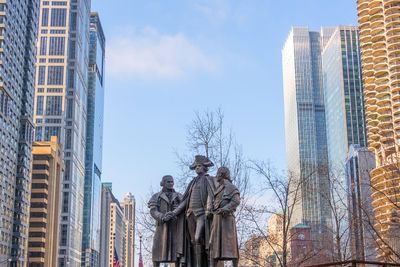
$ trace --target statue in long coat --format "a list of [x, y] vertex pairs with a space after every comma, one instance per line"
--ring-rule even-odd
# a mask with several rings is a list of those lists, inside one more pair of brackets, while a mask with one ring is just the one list
[[213, 206], [212, 211], [213, 215], [209, 245], [210, 253], [210, 267], [216, 266], [218, 261], [232, 260], [233, 266], [237, 267], [239, 256], [237, 236], [236, 223], [234, 214], [238, 205], [240, 204], [240, 196], [238, 188], [231, 183], [230, 173], [229, 169], [225, 167], [218, 168], [216, 179], [219, 184], [214, 194]]
[[183, 252], [183, 236], [181, 232], [183, 231], [183, 216], [173, 216], [171, 212], [181, 203], [182, 195], [178, 193], [173, 189], [174, 183], [173, 176], [167, 175], [162, 178], [160, 185], [163, 187], [160, 192], [153, 195], [148, 204], [151, 216], [156, 220], [156, 228], [153, 240], [152, 255], [152, 259], [154, 267], [159, 267], [161, 263], [174, 262], [177, 267], [182, 256]]

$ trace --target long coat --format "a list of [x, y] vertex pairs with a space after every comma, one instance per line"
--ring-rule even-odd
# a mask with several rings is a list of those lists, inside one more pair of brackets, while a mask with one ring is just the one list
[[165, 192], [161, 191], [161, 192], [154, 194], [151, 198], [148, 204], [151, 216], [156, 220], [156, 228], [153, 240], [152, 257], [153, 262], [176, 262], [183, 252], [182, 246], [183, 246], [182, 234], [180, 232], [183, 227], [183, 216], [179, 216], [177, 220], [171, 220], [163, 223], [162, 218], [164, 214], [175, 209], [181, 201], [182, 195], [176, 192], [172, 193], [170, 200]]
[[[225, 183], [219, 186], [214, 193], [213, 213], [214, 213], [211, 229], [210, 242], [210, 251], [211, 257], [217, 260], [225, 260], [238, 259], [239, 257], [236, 224], [234, 213], [237, 207], [240, 203], [240, 197], [239, 192], [236, 186], [226, 180]], [[217, 210], [222, 208], [228, 210], [228, 215], [216, 214]]]

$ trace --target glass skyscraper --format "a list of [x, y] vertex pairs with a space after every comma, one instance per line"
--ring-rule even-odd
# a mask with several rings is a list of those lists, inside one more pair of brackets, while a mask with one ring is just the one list
[[62, 183], [59, 253], [58, 267], [64, 267], [69, 262], [68, 267], [80, 267], [81, 263], [84, 190], [86, 137], [88, 81], [89, 29], [90, 0], [54, 0], [50, 1], [40, 0], [39, 36], [37, 47], [37, 74], [35, 110], [34, 117], [36, 125], [34, 138], [38, 141], [48, 141], [52, 135], [57, 136], [63, 146], [65, 171]]
[[88, 86], [87, 109], [86, 149], [85, 164], [84, 206], [83, 211], [83, 225], [82, 248], [82, 266], [93, 266], [94, 267], [99, 265], [100, 240], [100, 217], [101, 195], [102, 150], [103, 140], [103, 122], [104, 100], [104, 72], [105, 50], [105, 38], [100, 21], [99, 17], [97, 13], [90, 13], [90, 35], [89, 58], [89, 71]]
[[331, 227], [331, 211], [328, 205], [329, 189], [328, 174], [326, 170], [328, 163], [328, 158], [325, 117], [325, 110], [321, 55], [323, 41], [327, 39], [332, 32], [331, 28], [323, 28], [322, 33], [315, 31], [309, 31], [308, 27], [293, 27], [287, 39], [282, 51], [285, 117], [286, 152], [287, 158], [287, 169], [290, 174], [295, 176], [298, 182], [302, 182], [300, 189], [300, 200], [297, 201], [291, 224], [295, 225], [300, 223], [311, 227], [312, 239], [319, 240], [324, 239], [326, 230]]
[[32, 146], [34, 128], [33, 123], [33, 107], [35, 83], [35, 74], [37, 27], [39, 8], [39, 2], [34, 0], [17, 1], [3, 0], [0, 4], [0, 164], [0, 260], [11, 260], [8, 266], [25, 266], [27, 259], [28, 232], [30, 193], [31, 182]]
[[359, 47], [358, 28], [355, 26], [341, 26], [336, 28], [331, 37], [323, 49], [322, 58], [323, 79], [325, 94], [325, 108], [329, 165], [331, 174], [335, 173], [340, 175], [344, 173], [345, 160], [346, 160], [348, 149], [351, 144], [357, 144], [363, 147], [367, 146], [367, 140], [365, 124], [364, 99], [363, 96], [361, 68], [361, 57]]

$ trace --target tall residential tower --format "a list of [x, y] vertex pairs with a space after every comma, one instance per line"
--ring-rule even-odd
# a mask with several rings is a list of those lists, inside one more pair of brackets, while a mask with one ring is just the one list
[[388, 247], [400, 247], [398, 241], [400, 236], [386, 235], [392, 223], [391, 217], [396, 216], [393, 220], [397, 221], [398, 205], [400, 205], [400, 95], [400, 0], [357, 0], [358, 18], [360, 34], [360, 40], [364, 94], [366, 106], [366, 117], [368, 141], [368, 149], [374, 153], [377, 167], [370, 173], [375, 220], [375, 228], [378, 232], [377, 240], [381, 245], [379, 258], [383, 260], [400, 261]]
[[89, 20], [90, 0], [56, 0], [50, 1], [40, 0], [40, 10], [37, 67], [36, 95], [34, 119], [36, 124], [35, 139], [39, 141], [49, 141], [51, 136], [57, 136], [64, 149], [64, 160], [65, 170], [62, 185], [62, 196], [59, 249], [59, 267], [64, 267], [68, 261], [70, 267], [81, 267], [81, 259], [84, 189], [86, 135], [87, 113], [88, 78]]
[[105, 39], [98, 13], [90, 13], [90, 35], [89, 58], [87, 109], [86, 145], [85, 168], [84, 203], [83, 214], [82, 258], [82, 266], [89, 267], [99, 265], [100, 239], [100, 221], [101, 187], [102, 157], [103, 133], [104, 90], [104, 72], [105, 50]]
[[9, 266], [25, 266], [27, 261], [29, 210], [30, 196], [33, 130], [33, 107], [35, 83], [36, 42], [37, 36], [37, 24], [39, 9], [39, 0], [33, 0], [17, 1], [3, 0], [0, 3], [0, 163], [0, 233], [0, 258], [2, 262], [10, 260]]

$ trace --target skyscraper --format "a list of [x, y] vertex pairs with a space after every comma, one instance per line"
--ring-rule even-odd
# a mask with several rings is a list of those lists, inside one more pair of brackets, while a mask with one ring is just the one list
[[18, 1], [5, 0], [0, 2], [0, 140], [0, 188], [1, 196], [0, 203], [1, 207], [0, 214], [1, 225], [0, 250], [0, 259], [11, 259], [10, 266], [25, 266], [27, 257], [28, 226], [30, 195], [33, 130], [33, 102], [35, 75], [37, 25], [39, 2], [34, 0]]
[[58, 142], [57, 137], [53, 136], [50, 141], [44, 142], [33, 142], [33, 149], [32, 186], [30, 197], [31, 205], [29, 223], [29, 267], [39, 266], [48, 267], [52, 267], [56, 264], [58, 255], [59, 233], [60, 205], [61, 182], [63, 170], [63, 153], [61, 145]]
[[89, 58], [87, 109], [86, 144], [85, 167], [84, 203], [83, 214], [82, 258], [82, 266], [98, 266], [100, 247], [100, 213], [101, 191], [102, 153], [103, 135], [104, 83], [105, 38], [101, 25], [98, 13], [90, 13], [90, 35]]
[[364, 90], [364, 95], [366, 106], [366, 117], [368, 141], [368, 148], [375, 154], [376, 168], [370, 172], [371, 180], [372, 194], [375, 218], [375, 228], [378, 232], [377, 241], [381, 244], [379, 259], [400, 261], [397, 257], [393, 258], [393, 252], [388, 248], [398, 240], [398, 236], [386, 235], [391, 223], [391, 217], [399, 212], [397, 207], [400, 203], [400, 161], [399, 157], [400, 143], [400, 65], [400, 50], [399, 41], [400, 37], [399, 24], [400, 15], [399, 10], [400, 0], [385, 1], [381, 0], [358, 0], [357, 4], [360, 35], [360, 43], [362, 59], [362, 70]]
[[125, 252], [126, 257], [125, 261], [127, 267], [134, 267], [134, 259], [135, 255], [134, 250], [135, 242], [135, 200], [132, 194], [128, 193], [125, 197], [123, 202], [121, 203], [121, 207], [127, 221], [126, 234], [126, 254]]
[[313, 239], [323, 239], [323, 235], [331, 225], [331, 212], [326, 197], [329, 197], [329, 183], [326, 168], [328, 164], [328, 158], [325, 119], [325, 111], [321, 56], [321, 40], [325, 40], [331, 32], [328, 28], [321, 32], [309, 31], [308, 27], [293, 27], [287, 39], [282, 51], [283, 78], [284, 90], [286, 147], [287, 163], [287, 170], [297, 177], [297, 182], [302, 182], [300, 189], [300, 199], [297, 203], [291, 222], [292, 226], [299, 224], [305, 224], [311, 228], [311, 235]]
[[88, 78], [89, 18], [90, 0], [58, 0], [48, 1], [40, 0], [40, 10], [37, 67], [36, 100], [34, 117], [36, 125], [35, 137], [36, 141], [48, 141], [52, 135], [57, 136], [64, 149], [64, 157], [65, 169], [62, 188], [62, 197], [59, 252], [59, 267], [63, 267], [69, 261], [69, 267], [80, 267], [81, 259], [84, 189], [87, 112]]
[[325, 44], [322, 53], [322, 62], [324, 93], [327, 138], [329, 165], [330, 172], [336, 175], [344, 174], [344, 167], [348, 149], [351, 144], [358, 144], [364, 147], [367, 143], [367, 139], [365, 125], [365, 118], [361, 70], [361, 56], [359, 50], [358, 28], [355, 26], [338, 26]]
[[352, 257], [353, 259], [364, 260], [376, 260], [376, 243], [374, 239], [374, 230], [370, 227], [373, 223], [373, 212], [371, 192], [369, 172], [375, 167], [375, 159], [373, 153], [367, 150], [367, 148], [351, 144], [346, 162], [346, 182], [348, 193], [348, 206], [349, 214], [350, 236], [350, 245]]

